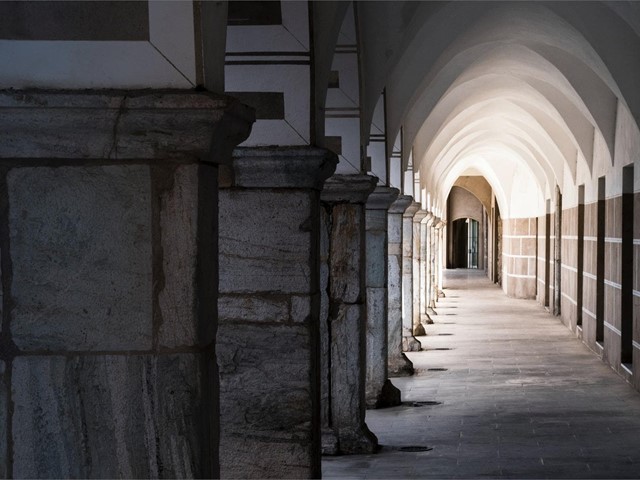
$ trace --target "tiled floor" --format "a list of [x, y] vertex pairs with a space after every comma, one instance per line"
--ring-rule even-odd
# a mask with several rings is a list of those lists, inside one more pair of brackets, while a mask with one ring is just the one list
[[[377, 455], [323, 457], [323, 477], [331, 478], [640, 478], [640, 395], [607, 367], [562, 325], [534, 302], [509, 299], [477, 271], [448, 271], [445, 283], [446, 298], [440, 300], [434, 325], [429, 326], [426, 337], [420, 337], [424, 351], [408, 354], [418, 372], [412, 377], [391, 379], [402, 391], [404, 404], [398, 407], [367, 411], [367, 423], [383, 447]], [[429, 446], [431, 451], [415, 453], [399, 451], [402, 446]], [[441, 405], [413, 407], [411, 402], [436, 401]], [[431, 368], [446, 368], [446, 371], [430, 371]]]

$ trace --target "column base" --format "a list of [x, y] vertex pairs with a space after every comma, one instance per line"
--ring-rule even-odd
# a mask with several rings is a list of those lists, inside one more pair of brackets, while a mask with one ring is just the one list
[[402, 349], [404, 352], [411, 351], [421, 351], [422, 349], [421, 343], [413, 336], [405, 336], [402, 340]]
[[321, 451], [322, 455], [339, 455], [339, 444], [338, 437], [332, 429], [328, 428], [323, 428], [321, 435]]
[[421, 323], [428, 325], [434, 324], [434, 321], [430, 318], [429, 314], [426, 313], [421, 315]]
[[376, 400], [374, 401], [367, 401], [367, 409], [376, 409], [387, 408], [400, 405], [401, 403], [401, 393], [399, 389], [393, 385], [389, 379], [387, 379], [384, 384]]
[[426, 334], [426, 330], [425, 330], [423, 325], [421, 324], [419, 324], [414, 326], [414, 333], [413, 331], [414, 336], [425, 336]]
[[414, 368], [412, 363], [403, 352], [400, 357], [389, 363], [388, 370], [389, 376], [395, 377], [412, 376], [414, 373]]
[[428, 307], [427, 310], [427, 315], [431, 316], [434, 315], [438, 315], [434, 308], [435, 307]]
[[446, 298], [446, 297], [445, 293], [441, 290], [439, 290], [438, 293], [438, 298]]
[[339, 433], [339, 454], [367, 454], [376, 453], [378, 449], [378, 439], [368, 428], [365, 423], [359, 427], [347, 428], [341, 429]]

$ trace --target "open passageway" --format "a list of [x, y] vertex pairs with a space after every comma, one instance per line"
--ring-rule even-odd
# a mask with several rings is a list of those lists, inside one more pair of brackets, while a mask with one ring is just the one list
[[[419, 338], [424, 350], [408, 354], [417, 371], [413, 377], [391, 379], [402, 390], [403, 406], [367, 412], [367, 424], [378, 437], [382, 448], [379, 454], [323, 458], [323, 478], [640, 478], [640, 395], [604, 364], [563, 325], [535, 302], [508, 298], [478, 270], [448, 270], [445, 277], [445, 297], [439, 301], [434, 325], [427, 326], [427, 336]], [[402, 451], [402, 447], [429, 447], [428, 451]], [[441, 402], [435, 405], [414, 406], [414, 402]]]

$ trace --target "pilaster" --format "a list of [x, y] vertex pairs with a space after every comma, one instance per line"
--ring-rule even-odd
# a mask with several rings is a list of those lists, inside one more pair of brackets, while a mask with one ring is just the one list
[[396, 199], [399, 193], [398, 189], [379, 186], [368, 197], [366, 205], [366, 284], [367, 306], [366, 352], [367, 356], [366, 375], [366, 394], [367, 408], [381, 408], [398, 405], [402, 402], [400, 392], [389, 380], [387, 359], [388, 353], [387, 293], [388, 271], [388, 259], [387, 210]]
[[350, 454], [376, 452], [377, 438], [369, 430], [365, 422], [366, 336], [366, 325], [365, 202], [376, 186], [377, 178], [360, 174], [355, 175], [334, 175], [325, 183], [321, 196], [323, 207], [323, 235], [327, 244], [326, 261], [321, 267], [326, 274], [326, 289], [322, 291], [321, 310], [326, 317], [321, 318], [321, 342], [323, 353], [322, 373], [324, 397], [331, 403], [328, 408], [322, 407], [327, 417], [323, 419], [323, 452]]
[[413, 316], [414, 308], [413, 287], [414, 283], [413, 256], [413, 235], [414, 231], [413, 226], [413, 217], [420, 208], [420, 204], [416, 202], [412, 202], [403, 213], [402, 226], [403, 235], [402, 240], [403, 245], [402, 248], [403, 261], [402, 266], [402, 311], [403, 333], [403, 351], [418, 351], [422, 348], [420, 342], [414, 337], [413, 328]]
[[422, 221], [428, 214], [425, 210], [418, 210], [413, 217], [413, 279], [413, 319], [412, 323], [414, 336], [422, 336], [427, 334], [421, 321], [422, 309], [424, 302], [423, 296], [424, 280], [423, 247]]
[[337, 162], [336, 156], [326, 150], [308, 147], [268, 147], [264, 148], [239, 148], [234, 151], [233, 171], [228, 188], [220, 189], [220, 281], [218, 351], [218, 363], [220, 367], [221, 478], [279, 477], [314, 478], [320, 475], [320, 364], [319, 351], [320, 279], [318, 242], [320, 237], [320, 190], [324, 181], [333, 171]]
[[388, 338], [388, 367], [390, 376], [408, 376], [414, 373], [413, 364], [403, 352], [403, 316], [402, 307], [403, 265], [403, 215], [412, 202], [412, 196], [399, 196], [392, 204], [388, 210], [387, 216], [388, 248], [388, 270], [387, 293], [388, 304], [387, 308]]

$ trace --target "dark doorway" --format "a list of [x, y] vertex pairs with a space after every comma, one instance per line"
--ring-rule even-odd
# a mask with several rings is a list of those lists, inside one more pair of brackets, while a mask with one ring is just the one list
[[453, 243], [451, 265], [452, 268], [467, 268], [478, 269], [479, 222], [470, 218], [463, 218], [454, 221], [452, 224], [452, 237]]

